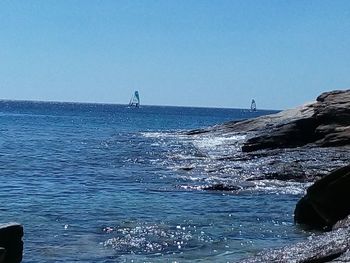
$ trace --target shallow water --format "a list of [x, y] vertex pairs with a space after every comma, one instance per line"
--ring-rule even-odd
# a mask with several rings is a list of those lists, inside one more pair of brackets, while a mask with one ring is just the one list
[[221, 137], [185, 136], [181, 131], [209, 126], [230, 120], [247, 118], [270, 112], [259, 111], [254, 113], [244, 110], [145, 106], [138, 109], [130, 109], [119, 105], [25, 102], [1, 101], [0, 106], [0, 182], [1, 222], [16, 221], [24, 224], [25, 238], [24, 262], [228, 262], [235, 262], [244, 257], [252, 255], [263, 248], [281, 246], [304, 238], [306, 234], [293, 225], [293, 207], [305, 188], [304, 184], [292, 183], [288, 186], [273, 186], [279, 182], [259, 182], [263, 186], [255, 185], [256, 191], [223, 192], [203, 191], [201, 186], [216, 182], [226, 182], [242, 175], [245, 165], [250, 165], [250, 174], [254, 165], [246, 161], [235, 162], [219, 159], [226, 154], [231, 156], [240, 150], [237, 142], [244, 138], [235, 136]]

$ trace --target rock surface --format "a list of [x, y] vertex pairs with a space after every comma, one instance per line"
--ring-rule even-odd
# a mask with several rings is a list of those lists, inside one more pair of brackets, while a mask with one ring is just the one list
[[307, 194], [297, 203], [295, 211], [295, 221], [300, 224], [304, 224], [314, 228], [322, 228], [329, 229], [338, 221], [345, 218], [346, 216], [350, 214], [350, 206], [349, 202], [350, 198], [350, 164], [334, 171], [317, 181], [310, 187], [307, 190]]
[[18, 263], [22, 261], [23, 245], [22, 236], [23, 238], [23, 229], [22, 225], [15, 223], [9, 223], [5, 224], [0, 224], [0, 247], [4, 249], [0, 250], [0, 263]]
[[310, 103], [297, 108], [284, 111], [274, 114], [237, 122], [230, 122], [207, 129], [191, 131], [187, 134], [196, 134], [208, 132], [246, 132], [249, 137], [242, 147], [242, 151], [249, 152], [263, 149], [286, 148], [290, 148], [302, 146], [309, 144], [315, 144], [322, 147], [349, 145], [350, 141], [350, 90], [338, 91], [322, 93], [314, 103]]
[[279, 113], [281, 117], [278, 119], [268, 123], [268, 125], [260, 120], [256, 120], [261, 124], [266, 126], [266, 128], [261, 127], [260, 132], [248, 140], [242, 149], [244, 151], [251, 151], [260, 149], [284, 147], [297, 147], [312, 143], [323, 147], [348, 145], [350, 142], [350, 89], [343, 91], [334, 91], [321, 94], [314, 103], [306, 105], [291, 111], [287, 111]]

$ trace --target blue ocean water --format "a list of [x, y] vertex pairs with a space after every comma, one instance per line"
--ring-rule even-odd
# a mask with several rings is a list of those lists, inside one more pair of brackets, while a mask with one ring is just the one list
[[23, 262], [238, 262], [242, 258], [252, 255], [263, 248], [279, 246], [304, 238], [305, 233], [293, 225], [293, 208], [299, 195], [291, 193], [275, 193], [260, 191], [248, 193], [228, 193], [203, 191], [194, 186], [213, 180], [207, 165], [198, 173], [180, 168], [184, 161], [195, 166], [198, 159], [202, 165], [210, 156], [198, 155], [201, 145], [214, 150], [217, 143], [214, 137], [200, 142], [183, 135], [181, 131], [210, 126], [227, 121], [248, 118], [270, 113], [266, 111], [250, 112], [246, 110], [149, 106], [133, 109], [117, 105], [0, 101], [0, 209], [2, 222], [15, 221], [22, 223], [25, 229]]

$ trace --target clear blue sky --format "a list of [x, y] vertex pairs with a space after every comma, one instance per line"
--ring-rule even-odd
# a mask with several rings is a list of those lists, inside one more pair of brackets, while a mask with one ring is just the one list
[[7, 99], [118, 103], [128, 103], [133, 91], [139, 90], [142, 103], [152, 105], [178, 105], [240, 108], [249, 106], [251, 98], [255, 98], [258, 108], [279, 109], [289, 108], [312, 100], [323, 91], [350, 88], [350, 1], [294, 0], [287, 1], [279, 0], [158, 0], [131, 1], [73, 0], [45, 0], [27, 1], [1, 0], [0, 5], [0, 99]]

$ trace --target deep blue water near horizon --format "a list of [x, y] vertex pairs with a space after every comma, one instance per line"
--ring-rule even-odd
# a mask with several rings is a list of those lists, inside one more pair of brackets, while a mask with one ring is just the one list
[[193, 183], [193, 179], [171, 162], [181, 153], [187, 151], [188, 139], [182, 144], [178, 132], [222, 123], [227, 121], [247, 118], [271, 113], [267, 111], [250, 112], [246, 110], [200, 108], [144, 106], [137, 109], [131, 109], [121, 105], [0, 101], [0, 200], [1, 222], [16, 221], [24, 225], [24, 262], [238, 262], [241, 258], [250, 256], [265, 247], [275, 247], [304, 238], [304, 233], [293, 225], [292, 212], [298, 196], [290, 194], [276, 194], [260, 192], [238, 194], [203, 191], [182, 187]]

